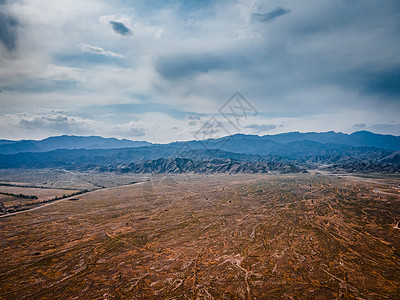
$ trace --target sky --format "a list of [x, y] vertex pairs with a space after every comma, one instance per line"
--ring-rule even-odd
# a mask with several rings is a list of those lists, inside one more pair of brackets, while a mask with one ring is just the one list
[[0, 139], [39, 139], [57, 135], [95, 135], [161, 143], [198, 138], [205, 128], [214, 128], [207, 138], [237, 133], [264, 135], [293, 131], [337, 131], [349, 133], [360, 130], [367, 130], [378, 133], [400, 135], [400, 1], [342, 0], [269, 1], [183, 0], [84, 0], [0, 0]]

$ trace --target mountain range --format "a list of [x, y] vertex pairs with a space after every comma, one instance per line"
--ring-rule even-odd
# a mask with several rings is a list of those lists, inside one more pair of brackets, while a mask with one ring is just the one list
[[207, 172], [242, 172], [251, 173], [276, 171], [281, 172], [302, 172], [311, 168], [319, 168], [337, 172], [361, 172], [400, 173], [400, 136], [383, 135], [365, 131], [360, 131], [350, 134], [330, 132], [318, 133], [313, 132], [305, 133], [294, 132], [263, 136], [238, 134], [217, 139], [194, 140], [185, 142], [175, 142], [167, 144], [153, 144], [143, 141], [120, 140], [113, 138], [69, 136], [51, 137], [40, 141], [28, 140], [16, 141], [0, 140], [0, 168], [61, 168], [85, 170], [92, 169], [103, 171], [132, 172], [137, 173], [156, 172], [160, 173]]
[[150, 145], [150, 143], [143, 141], [134, 141], [125, 139], [107, 138], [96, 136], [90, 136], [86, 137], [82, 136], [72, 136], [64, 135], [51, 137], [41, 140], [22, 140], [18, 141], [6, 140], [0, 140], [0, 154], [12, 154], [24, 152], [45, 152], [60, 149], [109, 149], [133, 147], [137, 147]]

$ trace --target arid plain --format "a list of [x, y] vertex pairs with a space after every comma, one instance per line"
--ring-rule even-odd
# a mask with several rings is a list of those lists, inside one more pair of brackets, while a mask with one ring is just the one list
[[[181, 175], [162, 177], [130, 176], [110, 177], [113, 184], [106, 185], [106, 175], [79, 174], [55, 187], [45, 178], [41, 178], [42, 183], [60, 189], [98, 189], [76, 196], [56, 201], [47, 206], [0, 218], [1, 249], [0, 264], [0, 299], [336, 299], [400, 299], [400, 204], [399, 177], [364, 177], [315, 174], [279, 175]], [[20, 185], [30, 185], [28, 173]], [[10, 181], [15, 186], [19, 182], [11, 176]], [[12, 192], [20, 192], [14, 186]]]

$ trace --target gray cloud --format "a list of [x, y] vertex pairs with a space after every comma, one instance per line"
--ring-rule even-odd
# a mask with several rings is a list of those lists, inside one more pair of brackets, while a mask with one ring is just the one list
[[376, 132], [391, 134], [397, 134], [397, 136], [400, 131], [400, 124], [374, 124], [369, 127], [369, 130]]
[[352, 127], [352, 129], [357, 130], [361, 130], [366, 128], [366, 124], [362, 123], [357, 123], [359, 124], [354, 124]]
[[130, 128], [129, 131], [130, 136], [134, 137], [138, 137], [145, 136], [146, 133], [144, 129], [142, 128]]
[[121, 22], [111, 21], [109, 22], [115, 32], [121, 35], [126, 36], [131, 34], [132, 33], [130, 29]]
[[146, 135], [146, 131], [143, 127], [136, 123], [131, 121], [131, 122], [124, 124], [115, 126], [111, 129], [113, 134], [117, 134], [119, 136], [124, 136], [128, 138], [137, 137], [142, 137]]
[[88, 132], [88, 128], [84, 128], [91, 125], [92, 121], [83, 119], [78, 117], [70, 117], [66, 115], [60, 114], [54, 115], [38, 115], [28, 118], [22, 117], [19, 122], [19, 125], [26, 129], [33, 130], [50, 130], [51, 132], [66, 133], [83, 133]]
[[47, 127], [56, 128], [54, 129], [60, 130], [64, 130], [68, 128], [69, 129], [68, 119], [67, 116], [59, 115], [55, 116], [37, 116], [32, 119], [21, 119], [20, 121], [20, 125], [24, 126], [25, 128], [32, 129]]
[[200, 116], [194, 115], [189, 115], [191, 114], [185, 116], [190, 120], [200, 120]]
[[17, 31], [19, 24], [18, 20], [12, 16], [5, 14], [6, 13], [0, 11], [0, 40], [4, 45], [9, 52], [10, 50], [10, 52], [15, 50], [17, 45]]
[[279, 7], [274, 10], [266, 13], [252, 13], [251, 17], [252, 19], [252, 20], [260, 22], [269, 22], [276, 18], [284, 15], [289, 13], [290, 11], [289, 9], [281, 8], [283, 7]]
[[279, 125], [271, 124], [253, 124], [245, 126], [245, 128], [253, 129], [256, 133], [259, 133], [269, 131], [277, 128], [278, 126]]
[[194, 126], [198, 124], [201, 118], [199, 116], [195, 115], [190, 115], [190, 114], [185, 117], [189, 120], [188, 123], [189, 126]]
[[204, 54], [178, 54], [180, 55], [162, 56], [158, 58], [155, 63], [155, 67], [158, 73], [163, 77], [171, 80], [191, 77], [201, 73], [206, 73], [215, 70], [220, 70], [229, 69], [229, 64], [226, 60], [226, 58], [223, 58], [216, 55]]
[[394, 66], [383, 70], [379, 70], [374, 72], [366, 72], [360, 75], [362, 76], [360, 82], [363, 92], [368, 94], [373, 93], [390, 95], [399, 96], [400, 94], [400, 65]]
[[338, 72], [333, 71], [331, 75], [327, 74], [323, 80], [323, 81], [336, 84], [345, 87], [358, 89], [362, 94], [374, 94], [390, 96], [400, 96], [400, 63], [399, 65], [385, 66], [384, 65], [378, 66], [358, 67], [358, 68], [338, 70]]

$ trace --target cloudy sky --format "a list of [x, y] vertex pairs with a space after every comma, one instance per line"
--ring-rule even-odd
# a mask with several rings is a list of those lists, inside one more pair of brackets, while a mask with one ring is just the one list
[[[38, 139], [60, 134], [95, 135], [161, 142], [192, 139], [211, 119], [223, 127], [219, 134], [243, 133], [264, 135], [292, 131], [335, 131], [350, 132], [361, 130], [400, 135], [400, 1], [338, 0], [327, 1], [313, 0], [300, 1], [148, 0], [78, 0], [0, 0], [0, 139]], [[223, 110], [239, 105], [225, 104], [237, 90], [247, 99], [245, 112], [230, 123]]]

